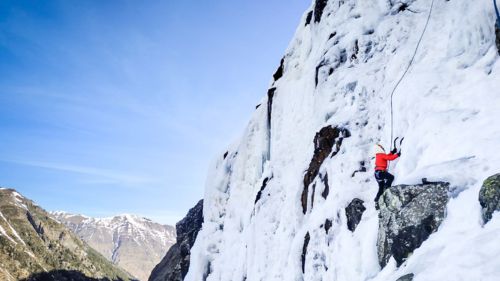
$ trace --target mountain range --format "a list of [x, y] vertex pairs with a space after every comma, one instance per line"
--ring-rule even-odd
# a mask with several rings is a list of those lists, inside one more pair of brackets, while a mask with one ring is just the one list
[[84, 241], [114, 264], [119, 266], [140, 280], [147, 280], [152, 270], [161, 260], [176, 240], [176, 234], [174, 226], [163, 225], [142, 217], [128, 214], [105, 218], [94, 218], [62, 212], [52, 212], [55, 219], [63, 223]]
[[12, 281], [23, 280], [125, 280], [136, 280], [129, 274], [115, 266], [81, 239], [63, 224], [57, 221], [46, 211], [33, 202], [12, 189], [0, 188], [0, 280]]

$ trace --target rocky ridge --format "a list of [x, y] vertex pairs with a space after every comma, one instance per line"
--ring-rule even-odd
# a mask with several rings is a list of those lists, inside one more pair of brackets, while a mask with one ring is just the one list
[[177, 243], [172, 246], [166, 255], [159, 264], [155, 267], [150, 276], [149, 281], [182, 281], [188, 272], [190, 264], [190, 251], [196, 240], [198, 233], [201, 229], [203, 222], [203, 200], [200, 200], [188, 213], [183, 219], [176, 224], [177, 236]]

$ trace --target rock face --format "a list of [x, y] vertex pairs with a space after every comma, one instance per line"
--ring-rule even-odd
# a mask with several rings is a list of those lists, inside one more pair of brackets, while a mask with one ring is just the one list
[[357, 226], [361, 220], [363, 213], [366, 209], [364, 205], [362, 204], [365, 202], [357, 198], [356, 198], [351, 201], [351, 203], [346, 207], [345, 212], [346, 210], [347, 223], [348, 229], [353, 232], [354, 232]]
[[415, 185], [402, 185], [394, 186], [384, 192], [380, 200], [379, 226], [378, 243], [377, 242], [379, 262], [382, 267], [386, 265], [392, 255], [396, 261], [398, 266], [402, 264], [409, 255], [425, 241], [432, 233], [436, 232], [438, 228], [445, 216], [446, 205], [449, 199], [448, 192], [449, 184], [444, 182], [439, 182]]
[[162, 260], [153, 270], [148, 281], [182, 281], [186, 275], [188, 271], [190, 263], [190, 251], [203, 224], [203, 200], [200, 200], [188, 213], [185, 218], [184, 218], [176, 224], [177, 236], [177, 243], [173, 245]]
[[495, 28], [496, 40], [496, 44], [499, 55], [500, 53], [500, 29], [497, 23], [497, 26]]
[[319, 173], [320, 167], [330, 154], [332, 157], [336, 155], [340, 149], [344, 138], [350, 137], [350, 133], [347, 129], [329, 126], [326, 126], [317, 133], [314, 139], [314, 154], [309, 165], [309, 167], [304, 175], [303, 181], [304, 187], [301, 198], [303, 213], [305, 214], [308, 209], [308, 203], [309, 187]]
[[397, 279], [396, 281], [412, 281], [414, 277], [414, 274], [412, 273], [408, 274], [407, 274]]
[[53, 219], [51, 215], [28, 199], [11, 189], [0, 189], [0, 280], [10, 281], [23, 280], [127, 280], [132, 279], [128, 274], [116, 267], [75, 235], [64, 225]]
[[319, 23], [323, 14], [323, 12], [328, 2], [328, 0], [317, 0], [315, 1], [314, 14], [314, 21], [317, 23]]
[[119, 266], [140, 280], [147, 280], [154, 266], [158, 264], [170, 248], [175, 242], [175, 229], [173, 226], [163, 225], [142, 217], [131, 215], [123, 215], [106, 218], [93, 218], [61, 212], [52, 213], [57, 220], [63, 223], [94, 249], [103, 255], [110, 261]]
[[482, 214], [484, 222], [486, 223], [491, 219], [494, 212], [500, 210], [500, 174], [496, 174], [486, 179], [483, 184], [479, 194], [479, 201], [482, 208]]
[[304, 242], [302, 252], [301, 258], [302, 266], [302, 271], [304, 274], [305, 270], [305, 266], [307, 250], [310, 240], [310, 236], [309, 232], [307, 232], [304, 238]]

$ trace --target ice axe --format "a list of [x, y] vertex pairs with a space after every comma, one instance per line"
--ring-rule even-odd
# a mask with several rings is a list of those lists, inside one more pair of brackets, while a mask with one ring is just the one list
[[[399, 138], [400, 137], [396, 137], [394, 140], [393, 144], [393, 148], [397, 148], [397, 147], [396, 143]], [[400, 148], [399, 151], [401, 151], [401, 146], [403, 142], [404, 138], [405, 137], [402, 137], [399, 143]]]

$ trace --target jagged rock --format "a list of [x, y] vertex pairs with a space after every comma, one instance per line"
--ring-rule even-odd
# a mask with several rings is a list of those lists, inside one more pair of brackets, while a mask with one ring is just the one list
[[346, 208], [345, 210], [347, 219], [347, 225], [349, 230], [353, 232], [354, 232], [357, 226], [361, 220], [363, 214], [366, 209], [364, 205], [362, 204], [365, 202], [357, 198], [356, 198], [351, 201], [351, 202]]
[[328, 199], [327, 198], [329, 194], [329, 189], [330, 191], [328, 180], [328, 175], [326, 172], [323, 178], [320, 173], [320, 178], [324, 184], [324, 189], [321, 195], [324, 199]]
[[181, 272], [180, 262], [181, 260], [181, 253], [180, 249], [179, 244], [174, 244], [169, 250], [166, 255], [162, 260], [153, 270], [148, 280], [179, 281], [183, 280]]
[[354, 45], [353, 49], [353, 53], [351, 55], [351, 61], [357, 59], [357, 56], [359, 52], [359, 41], [357, 40], [356, 39]]
[[310, 11], [307, 15], [306, 17], [305, 26], [309, 25], [312, 19], [313, 13], [313, 11]]
[[398, 266], [402, 264], [406, 258], [428, 238], [432, 233], [436, 231], [444, 218], [446, 206], [449, 199], [448, 193], [449, 183], [441, 182], [415, 185], [402, 185], [394, 186], [385, 191], [379, 202], [380, 207], [379, 220], [379, 229], [377, 246], [378, 250], [379, 263], [383, 268], [387, 263], [392, 255], [395, 259]]
[[494, 212], [500, 210], [500, 173], [495, 175], [491, 176], [484, 181], [479, 194], [479, 201], [482, 208], [482, 214], [484, 222], [486, 223], [491, 219]]
[[302, 264], [302, 272], [305, 273], [305, 264], [307, 252], [307, 250], [310, 240], [310, 236], [309, 232], [307, 232], [304, 238], [304, 242], [302, 252], [301, 258]]
[[409, 8], [409, 4], [407, 3], [397, 3], [395, 4], [397, 5], [393, 6], [391, 14], [394, 15], [398, 13], [404, 12], [405, 11]]
[[500, 29], [497, 24], [495, 28], [496, 40], [496, 44], [499, 56], [500, 54]]
[[304, 187], [301, 199], [302, 206], [304, 215], [307, 211], [308, 191], [309, 186], [317, 176], [320, 168], [325, 159], [332, 153], [332, 157], [337, 154], [340, 149], [342, 142], [344, 138], [350, 137], [350, 133], [347, 129], [329, 126], [326, 126], [317, 133], [314, 139], [315, 151], [312, 159], [303, 179]]
[[396, 281], [412, 281], [414, 277], [414, 274], [412, 273], [408, 274], [407, 274], [397, 279]]
[[267, 176], [263, 181], [261, 188], [257, 194], [256, 197], [254, 204], [255, 204], [261, 199], [262, 193], [266, 187], [269, 180], [269, 179]]
[[280, 62], [280, 64], [277, 70], [276, 71], [273, 75], [274, 81], [276, 81], [280, 79], [283, 75], [284, 71], [284, 58], [282, 58]]
[[330, 228], [331, 228], [333, 224], [332, 221], [333, 220], [327, 219], [326, 220], [324, 226], [325, 232], [327, 235]]
[[149, 279], [149, 281], [182, 281], [188, 272], [190, 263], [190, 252], [191, 248], [194, 244], [199, 231], [200, 231], [203, 223], [203, 200], [200, 200], [188, 213], [183, 219], [176, 224], [177, 238], [177, 243], [173, 245], [162, 260], [153, 270]]
[[272, 107], [273, 100], [276, 89], [277, 88], [273, 87], [269, 89], [267, 93], [268, 98], [267, 105], [267, 120], [268, 130], [272, 129], [271, 128]]
[[328, 2], [328, 0], [317, 0], [315, 1], [314, 14], [314, 21], [317, 23], [319, 23], [323, 14], [323, 12]]
[[312, 186], [311, 202], [311, 209], [314, 208], [314, 201], [316, 188], [316, 184], [315, 182]]

